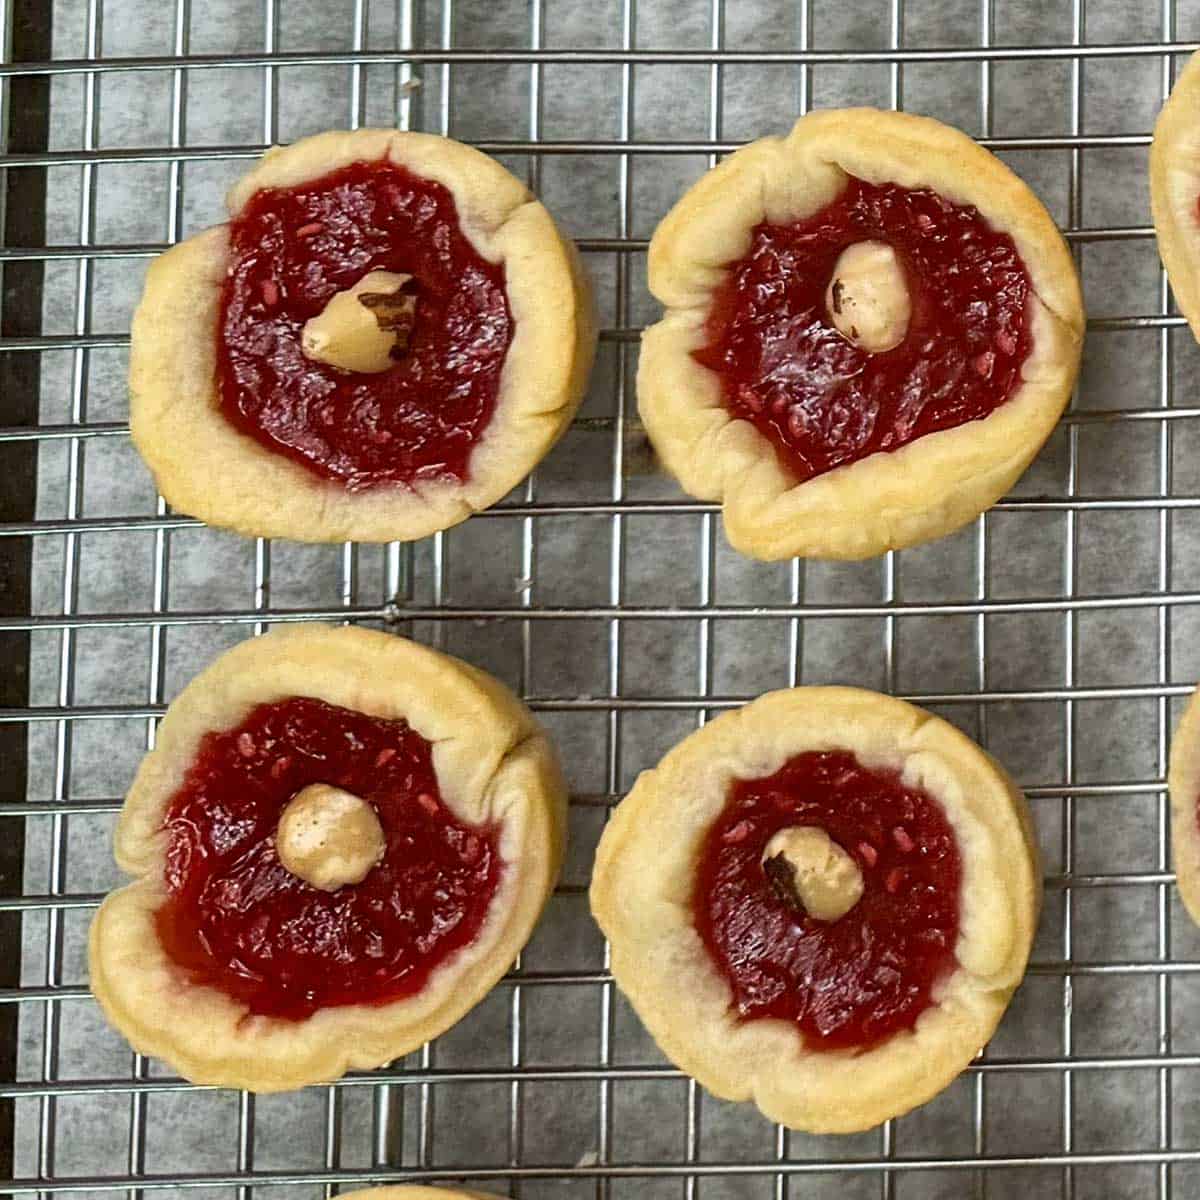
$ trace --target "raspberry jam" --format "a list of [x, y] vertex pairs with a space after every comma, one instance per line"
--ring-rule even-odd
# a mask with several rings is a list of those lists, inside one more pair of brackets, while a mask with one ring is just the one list
[[[514, 324], [507, 301], [503, 267], [483, 260], [463, 234], [453, 198], [446, 188], [386, 161], [355, 163], [299, 187], [258, 191], [231, 224], [231, 264], [222, 294], [217, 351], [217, 377], [222, 414], [243, 434], [351, 490], [434, 478], [468, 479], [470, 454], [491, 420]], [[390, 369], [380, 374], [348, 373], [305, 357], [301, 349], [301, 328], [336, 295], [376, 268], [411, 275], [416, 301], [415, 321], [407, 345]]]
[[[1020, 368], [1033, 346], [1025, 306], [1032, 285], [1011, 237], [992, 229], [974, 207], [954, 205], [931, 190], [869, 184], [852, 177], [841, 195], [818, 214], [791, 225], [759, 224], [746, 257], [729, 265], [727, 278], [716, 294], [707, 326], [708, 342], [694, 357], [720, 376], [725, 406], [737, 417], [750, 421], [775, 447], [782, 463], [801, 482], [879, 451], [896, 450], [922, 436], [985, 417], [1006, 401], [1020, 380]], [[849, 245], [868, 240], [885, 242], [894, 249], [907, 280], [912, 310], [906, 338], [891, 350], [872, 355], [847, 341], [830, 322], [824, 297], [840, 255]]]
[[[380, 1004], [419, 992], [434, 969], [477, 937], [502, 874], [495, 831], [470, 827], [458, 821], [440, 799], [429, 743], [404, 721], [378, 719], [308, 698], [292, 698], [259, 706], [235, 729], [207, 734], [164, 819], [168, 840], [165, 877], [169, 898], [156, 915], [158, 935], [169, 956], [199, 984], [218, 988], [260, 1015], [299, 1020], [324, 1007], [355, 1003]], [[385, 856], [360, 884], [329, 893], [315, 889], [287, 871], [277, 859], [273, 837], [281, 811], [299, 790], [312, 783], [332, 783], [370, 802], [387, 838]]]
[[[903, 786], [898, 773], [866, 769], [849, 752], [810, 752], [795, 757], [773, 776], [734, 783], [724, 811], [703, 842], [693, 903], [696, 928], [732, 991], [738, 1013], [743, 1019], [776, 1018], [795, 1022], [811, 1046], [865, 1050], [906, 1029], [931, 1005], [934, 986], [954, 968], [959, 921], [960, 860], [955, 836], [939, 803], [923, 792]], [[828, 923], [809, 917], [797, 900], [786, 897], [761, 860], [768, 842], [779, 829], [815, 825], [853, 857], [865, 883], [861, 899], [840, 919]]]

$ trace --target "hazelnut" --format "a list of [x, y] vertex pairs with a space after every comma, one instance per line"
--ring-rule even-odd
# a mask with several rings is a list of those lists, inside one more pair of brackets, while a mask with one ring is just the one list
[[363, 276], [354, 286], [333, 296], [319, 315], [307, 320], [301, 332], [301, 348], [306, 357], [348, 372], [382, 373], [395, 364], [396, 357], [406, 349], [415, 318], [417, 296], [405, 289], [412, 276], [384, 271], [372, 271]]
[[814, 826], [800, 826], [781, 829], [768, 842], [763, 855], [763, 865], [774, 887], [813, 918], [824, 921], [836, 921], [856, 905], [863, 893], [864, 881], [856, 861], [822, 829]]
[[373, 807], [358, 796], [328, 784], [312, 784], [301, 789], [286, 806], [280, 817], [276, 833], [276, 851], [280, 861], [290, 872], [314, 887], [326, 891], [335, 891], [342, 886], [360, 883], [383, 857], [386, 847], [384, 833]]
[[895, 251], [890, 245], [879, 241], [865, 241], [848, 246], [839, 257], [826, 292], [825, 303], [831, 322], [847, 340], [868, 353], [882, 353], [899, 345], [906, 336], [911, 314], [911, 302], [904, 273]]

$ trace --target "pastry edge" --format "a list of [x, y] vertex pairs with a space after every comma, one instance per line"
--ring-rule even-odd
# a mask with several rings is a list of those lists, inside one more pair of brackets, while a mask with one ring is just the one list
[[1200, 105], [1200, 52], [1191, 56], [1176, 82], [1155, 123], [1149, 158], [1151, 208], [1159, 254], [1166, 271], [1178, 307], [1195, 337], [1200, 342], [1200, 132], [1195, 115]]
[[[522, 704], [498, 681], [465, 663], [391, 635], [355, 628], [296, 626], [275, 631], [229, 650], [183, 690], [162, 721], [158, 745], [142, 762], [117, 824], [117, 860], [136, 879], [105, 898], [89, 930], [90, 987], [111, 1024], [140, 1052], [164, 1060], [191, 1081], [267, 1093], [336, 1080], [348, 1070], [379, 1067], [427, 1043], [461, 1019], [502, 978], [525, 944], [557, 880], [565, 848], [566, 788], [551, 744]], [[434, 742], [435, 766], [446, 803], [461, 819], [501, 821], [501, 850], [508, 869], [477, 938], [438, 967], [418, 994], [380, 1005], [330, 1006], [301, 1022], [248, 1016], [242, 1005], [217, 989], [191, 983], [160, 948], [152, 916], [167, 896], [161, 882], [166, 843], [160, 828], [163, 814], [205, 731], [236, 726], [254, 704], [278, 698], [282, 690], [344, 704], [359, 685], [361, 710], [378, 716], [408, 716], [413, 727]], [[430, 688], [451, 712], [422, 713], [411, 708], [410, 695]], [[291, 678], [270, 680], [271, 659], [287, 657], [295, 680], [308, 675], [309, 685], [293, 691]], [[377, 702], [400, 679], [410, 696]], [[330, 669], [358, 678], [327, 686]], [[332, 658], [357, 658], [347, 667], [330, 666]], [[480, 747], [479, 731], [485, 722], [492, 736]], [[456, 737], [463, 744], [457, 753], [443, 752]]]
[[1190, 697], [1171, 741], [1167, 782], [1171, 813], [1172, 857], [1180, 897], [1191, 919], [1200, 926], [1200, 816], [1197, 811], [1200, 800], [1200, 687]]
[[[656, 768], [643, 773], [611, 819], [599, 847], [590, 895], [593, 913], [612, 945], [612, 974], [665, 1054], [714, 1094], [729, 1100], [753, 1101], [768, 1119], [813, 1133], [848, 1133], [869, 1129], [932, 1098], [952, 1082], [990, 1039], [1024, 973], [1041, 904], [1041, 875], [1032, 822], [1023, 796], [996, 761], [949, 724], [904, 702], [860, 689], [821, 687], [769, 693], [740, 710], [720, 716], [673, 748]], [[899, 732], [928, 771], [933, 760], [952, 761], [988, 783], [989, 804], [975, 814], [966, 838], [961, 814], [947, 810], [958, 836], [965, 869], [987, 857], [989, 905], [964, 914], [964, 923], [1010, 922], [1009, 934], [992, 938], [992, 971], [982, 974], [960, 965], [939, 988], [935, 1005], [922, 1014], [914, 1031], [903, 1033], [864, 1053], [806, 1051], [793, 1025], [773, 1020], [739, 1022], [731, 1015], [729, 986], [718, 974], [691, 923], [690, 900], [672, 874], [668, 899], [637, 882], [661, 873], [663, 839], [660, 831], [639, 857], [636, 833], [669, 807], [667, 795], [684, 796], [694, 809], [694, 772], [709, 755], [709, 745], [734, 744], [755, 727], [788, 740], [771, 761], [741, 761], [742, 770], [766, 774], [803, 749], [841, 747], [858, 750], [866, 761], [877, 760], [888, 729]], [[649, 895], [660, 930], [647, 929], [639, 893]], [[695, 842], [712, 821], [706, 819], [688, 838]], [[672, 989], [671, 980], [687, 980], [685, 991]], [[924, 781], [946, 806], [946, 794]], [[660, 933], [662, 920], [671, 921], [667, 935]], [[865, 730], [855, 747], [854, 728]], [[985, 851], [978, 841], [983, 824]]]
[[271, 151], [230, 193], [233, 215], [258, 188], [302, 184], [350, 162], [387, 155], [418, 173], [446, 185], [454, 197], [463, 231], [486, 259], [503, 262], [515, 329], [503, 369], [495, 413], [471, 454], [469, 479], [382, 486], [353, 493], [238, 431], [221, 415], [216, 380], [216, 332], [228, 254], [228, 226], [202, 231], [153, 261], [133, 321], [130, 356], [131, 434], [161, 493], [172, 507], [211, 524], [245, 534], [315, 542], [416, 540], [453, 526], [502, 499], [541, 461], [569, 425], [582, 398], [594, 355], [597, 332], [589, 287], [575, 246], [561, 235], [546, 209], [498, 162], [461, 143], [431, 135], [382, 130], [319, 134]]
[[[764, 560], [804, 557], [860, 559], [936, 539], [961, 527], [1001, 499], [1041, 449], [1070, 399], [1082, 350], [1084, 315], [1077, 273], [1061, 234], [1034, 193], [1003, 163], [963, 133], [928, 118], [868, 109], [816, 112], [800, 119], [786, 138], [765, 138], [744, 147], [695, 183], [658, 226], [650, 248], [650, 288], [667, 307], [663, 319], [645, 332], [638, 376], [639, 412], [663, 463], [688, 493], [723, 504], [726, 536], [740, 552]], [[690, 353], [704, 344], [704, 320], [727, 263], [747, 252], [752, 228], [762, 220], [796, 220], [828, 204], [843, 187], [843, 169], [868, 179], [935, 188], [955, 202], [974, 204], [994, 226], [1012, 235], [1033, 282], [1034, 349], [1022, 368], [1022, 382], [1005, 403], [986, 418], [922, 437], [896, 451], [877, 453], [798, 484], [781, 465], [774, 447], [750, 422], [734, 418], [723, 406], [718, 376], [694, 361]]]
[[507, 1200], [493, 1193], [455, 1188], [447, 1188], [412, 1184], [375, 1187], [340, 1193], [340, 1200]]

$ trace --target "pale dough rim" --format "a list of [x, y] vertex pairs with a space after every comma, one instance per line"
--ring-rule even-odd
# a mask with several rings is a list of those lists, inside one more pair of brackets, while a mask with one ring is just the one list
[[1178, 308], [1187, 321], [1194, 337], [1200, 340], [1200, 52], [1190, 57], [1156, 119], [1149, 158], [1151, 207], [1159, 254], [1165, 268]]
[[590, 295], [574, 245], [562, 237], [546, 209], [501, 164], [467, 145], [431, 134], [368, 129], [318, 134], [269, 151], [230, 192], [228, 206], [232, 217], [262, 188], [296, 186], [354, 162], [387, 158], [451, 191], [464, 233], [485, 259], [503, 263], [515, 330], [503, 370], [494, 416], [472, 453], [467, 481], [436, 480], [350, 491], [240, 433], [221, 416], [215, 382], [216, 330], [228, 256], [228, 225], [217, 226], [191, 237], [157, 258], [148, 269], [144, 293], [133, 319], [130, 358], [131, 434], [161, 493], [174, 509], [247, 535], [311, 541], [411, 541], [450, 527], [499, 501], [534, 468], [568, 426], [583, 395], [597, 339]]
[[[722, 503], [726, 534], [736, 550], [770, 561], [796, 556], [855, 560], [935, 539], [962, 527], [1004, 495], [1040, 450], [1069, 400], [1078, 369], [1085, 324], [1077, 271], [1062, 236], [1036, 195], [1005, 164], [962, 132], [928, 118], [871, 109], [826, 110], [802, 117], [786, 137], [765, 137], [740, 149], [695, 183], [657, 227], [649, 251], [649, 287], [667, 311], [644, 335], [638, 377], [639, 412], [664, 466], [694, 498]], [[799, 484], [782, 468], [772, 444], [747, 421], [733, 418], [721, 402], [719, 377], [691, 356], [705, 341], [703, 327], [726, 264], [744, 256], [757, 223], [799, 220], [830, 203], [843, 188], [846, 172], [870, 182], [932, 187], [952, 202], [975, 205], [992, 226], [1012, 236], [1033, 282], [1030, 306], [1034, 346], [1022, 367], [1022, 381], [1006, 403], [984, 419], [925, 436], [895, 451], [877, 453]]]
[[1171, 813], [1171, 836], [1173, 865], [1180, 896], [1191, 919], [1200, 926], [1200, 817], [1197, 812], [1200, 801], [1200, 688], [1190, 696], [1171, 742], [1167, 782]]
[[[987, 1043], [1024, 973], [1040, 908], [1041, 876], [1030, 816], [1023, 796], [999, 764], [949, 723], [901, 700], [855, 688], [803, 687], [766, 694], [743, 708], [721, 715], [677, 744], [653, 770], [643, 772], [615, 812], [600, 841], [591, 890], [592, 911], [611, 944], [613, 976], [665, 1054], [717, 1097], [755, 1103], [766, 1118], [813, 1133], [861, 1131], [904, 1113], [942, 1091]], [[696, 857], [704, 834], [722, 810], [731, 780], [771, 775], [798, 752], [825, 749], [851, 749], [865, 765], [901, 769], [905, 783], [923, 787], [941, 802], [957, 834], [963, 869], [962, 906], [957, 968], [938, 988], [934, 1005], [922, 1014], [915, 1027], [864, 1053], [809, 1051], [794, 1024], [772, 1020], [738, 1021], [732, 1014], [730, 989], [713, 964], [692, 922], [691, 901]]]
[[[551, 744], [524, 705], [499, 681], [452, 657], [382, 632], [315, 625], [284, 627], [240, 644], [222, 655], [180, 692], [161, 722], [155, 749], [143, 758], [120, 815], [114, 842], [117, 861], [135, 880], [106, 897], [91, 926], [89, 945], [91, 988], [109, 1020], [139, 1052], [164, 1060], [193, 1082], [271, 1093], [334, 1080], [349, 1070], [379, 1067], [417, 1048], [449, 1028], [477, 1003], [507, 971], [525, 943], [555, 883], [564, 851], [567, 791]], [[309, 696], [381, 717], [402, 717], [433, 744], [434, 763], [443, 799], [460, 820], [497, 822], [506, 869], [478, 938], [436, 970], [419, 994], [386, 1004], [329, 1007], [300, 1022], [251, 1015], [222, 991], [192, 983], [163, 952], [152, 917], [165, 898], [163, 815], [206, 732], [236, 726], [255, 705], [291, 696]]]
[[405, 1184], [371, 1187], [340, 1194], [340, 1200], [507, 1200], [494, 1193], [437, 1186]]

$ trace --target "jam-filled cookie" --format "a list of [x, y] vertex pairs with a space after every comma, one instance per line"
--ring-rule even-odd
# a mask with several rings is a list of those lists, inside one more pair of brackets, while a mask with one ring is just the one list
[[1151, 205], [1159, 253], [1165, 267], [1178, 308], [1200, 341], [1200, 54], [1192, 56], [1174, 86], [1156, 121], [1150, 154]]
[[1200, 925], [1200, 688], [1190, 698], [1172, 741], [1169, 761], [1168, 786], [1171, 809], [1173, 864], [1182, 901], [1193, 921]]
[[503, 1200], [494, 1194], [468, 1190], [416, 1185], [395, 1185], [363, 1189], [341, 1194], [341, 1200]]
[[665, 1053], [716, 1096], [753, 1101], [771, 1120], [814, 1133], [864, 1130], [928, 1100], [949, 1084], [988, 1041], [1024, 973], [1040, 903], [1040, 876], [1025, 799], [997, 763], [950, 724], [900, 700], [857, 689], [812, 687], [770, 693], [709, 723], [670, 751], [655, 769], [643, 773], [609, 822], [600, 844], [591, 891], [592, 910], [611, 943], [613, 976]]
[[184, 513], [248, 534], [318, 541], [412, 540], [449, 527], [499, 500], [528, 474], [567, 426], [581, 398], [594, 348], [595, 329], [575, 250], [522, 184], [493, 159], [455, 141], [427, 134], [364, 130], [320, 134], [269, 152], [229, 193], [230, 222], [187, 239], [153, 263], [133, 322], [130, 371], [132, 436], [168, 503]]
[[138, 1051], [164, 1059], [190, 1081], [268, 1092], [336, 1079], [350, 1068], [376, 1068], [439, 1035], [472, 1008], [507, 970], [530, 934], [559, 870], [565, 826], [565, 790], [552, 748], [524, 706], [498, 681], [458, 660], [384, 633], [321, 626], [281, 629], [233, 648], [192, 681], [167, 709], [154, 750], [142, 762], [121, 813], [116, 836], [116, 860], [136, 880], [106, 897], [89, 936], [91, 987], [108, 1017]]
[[1077, 275], [1063, 239], [1038, 199], [1006, 166], [964, 134], [925, 117], [860, 108], [807, 115], [784, 138], [766, 137], [739, 150], [696, 182], [658, 226], [649, 250], [649, 285], [667, 312], [644, 336], [638, 379], [639, 410], [664, 465], [692, 496], [723, 502], [725, 530], [734, 547], [756, 558], [862, 558], [936, 538], [961, 527], [999, 499], [1026, 468], [1058, 421], [1076, 377], [1085, 322]]

